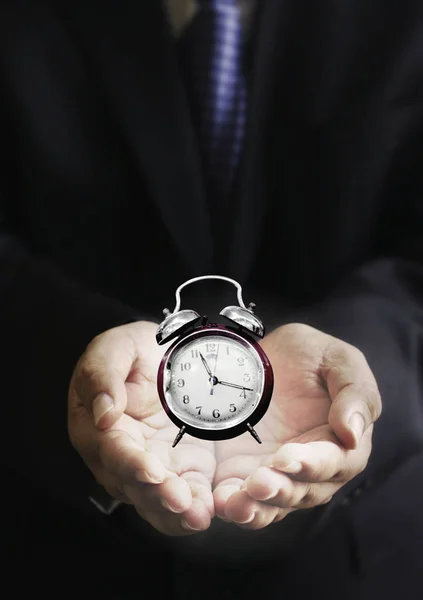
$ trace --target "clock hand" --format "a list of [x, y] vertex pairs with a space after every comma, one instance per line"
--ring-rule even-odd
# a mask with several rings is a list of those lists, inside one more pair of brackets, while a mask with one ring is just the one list
[[220, 343], [219, 341], [218, 346], [216, 356], [214, 368], [214, 375], [216, 374], [217, 364], [219, 353], [220, 347]]
[[225, 382], [226, 381], [217, 380], [217, 383], [220, 384], [236, 388], [249, 391], [253, 391], [253, 389], [243, 386], [231, 383]]
[[216, 382], [216, 379], [213, 375], [206, 361], [201, 353], [200, 352], [200, 356], [204, 366], [209, 376], [209, 381], [211, 385], [210, 388], [210, 395], [213, 395], [214, 391], [214, 386]]
[[212, 373], [206, 361], [201, 353], [200, 352], [200, 356], [204, 366], [208, 374], [210, 379], [214, 378], [213, 377]]
[[214, 387], [218, 382], [218, 380], [216, 376], [215, 375], [217, 367], [218, 355], [219, 355], [220, 343], [218, 343], [217, 351], [216, 356], [212, 378], [211, 380], [213, 385], [211, 386], [210, 391], [210, 395], [213, 395], [214, 391]]

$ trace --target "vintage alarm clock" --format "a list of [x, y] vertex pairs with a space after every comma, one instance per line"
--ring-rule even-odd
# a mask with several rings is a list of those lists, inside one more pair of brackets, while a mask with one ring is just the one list
[[[265, 329], [263, 323], [253, 312], [255, 306], [252, 302], [246, 307], [242, 298], [242, 289], [239, 283], [232, 279], [217, 275], [208, 275], [187, 280], [176, 291], [176, 304], [174, 310], [164, 309], [165, 320], [159, 325], [156, 335], [157, 344], [161, 345], [177, 338], [164, 354], [158, 370], [157, 386], [161, 403], [170, 420], [180, 428], [173, 444], [174, 448], [185, 433], [201, 439], [212, 440], [221, 440], [233, 438], [247, 431], [261, 444], [260, 439], [254, 427], [265, 414], [269, 406], [273, 390], [273, 371], [269, 360], [256, 339], [264, 337]], [[209, 318], [189, 309], [181, 310], [180, 292], [185, 286], [206, 279], [220, 279], [232, 283], [237, 289], [238, 306], [228, 306], [219, 312], [225, 324], [212, 323]]]

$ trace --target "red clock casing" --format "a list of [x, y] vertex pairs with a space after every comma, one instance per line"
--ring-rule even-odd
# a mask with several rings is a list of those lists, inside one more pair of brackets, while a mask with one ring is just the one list
[[[274, 382], [273, 369], [267, 356], [260, 345], [251, 336], [238, 326], [231, 327], [213, 323], [194, 327], [190, 333], [185, 333], [181, 339], [177, 339], [168, 349], [162, 358], [158, 369], [157, 386], [159, 397], [164, 410], [172, 422], [179, 428], [184, 427], [185, 432], [198, 438], [215, 441], [234, 438], [249, 430], [260, 421], [268, 409], [273, 391]], [[241, 422], [229, 428], [212, 430], [199, 428], [189, 425], [175, 415], [168, 405], [165, 395], [164, 386], [164, 373], [170, 358], [176, 346], [180, 348], [196, 339], [211, 336], [216, 335], [234, 340], [248, 348], [252, 347], [257, 352], [263, 368], [263, 392], [255, 410]]]

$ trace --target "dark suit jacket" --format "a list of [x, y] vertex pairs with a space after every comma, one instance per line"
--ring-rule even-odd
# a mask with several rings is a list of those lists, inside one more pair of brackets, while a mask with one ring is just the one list
[[[373, 453], [368, 468], [335, 496], [322, 518], [345, 506], [358, 515], [360, 532], [378, 519], [378, 508], [362, 497], [373, 498], [387, 481], [393, 482], [384, 514], [396, 515], [401, 492], [394, 480], [403, 465], [423, 452], [422, 332], [423, 322], [423, 4], [418, 0], [338, 0], [266, 0], [258, 16], [251, 46], [250, 105], [245, 155], [225, 232], [215, 228], [219, 217], [208, 208], [186, 97], [179, 73], [171, 34], [157, 0], [2, 0], [0, 7], [0, 110], [1, 162], [0, 315], [2, 343], [2, 416], [1, 455], [4, 468], [32, 486], [36, 494], [50, 494], [84, 512], [92, 479], [67, 440], [66, 397], [71, 371], [90, 338], [113, 325], [142, 316], [160, 321], [162, 308], [172, 305], [175, 288], [187, 278], [214, 271], [238, 279], [264, 314], [269, 309], [270, 326], [299, 319], [358, 346], [365, 354], [379, 382], [385, 409], [375, 428]], [[396, 523], [398, 540], [404, 537], [404, 523]], [[416, 532], [417, 516], [410, 529]]]

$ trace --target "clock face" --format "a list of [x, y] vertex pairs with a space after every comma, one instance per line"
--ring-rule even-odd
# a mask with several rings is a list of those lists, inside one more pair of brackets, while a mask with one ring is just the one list
[[187, 424], [198, 428], [212, 430], [230, 428], [246, 420], [256, 408], [263, 394], [264, 380], [263, 364], [254, 346], [245, 340], [217, 334], [197, 337], [179, 342], [170, 354], [164, 369], [163, 385], [166, 402], [169, 408], [176, 416]]

